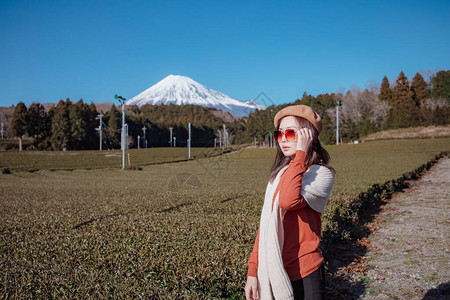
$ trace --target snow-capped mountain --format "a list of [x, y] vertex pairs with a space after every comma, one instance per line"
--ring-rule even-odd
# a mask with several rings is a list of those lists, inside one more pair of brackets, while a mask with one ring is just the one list
[[151, 105], [164, 104], [168, 105], [171, 104], [182, 105], [191, 104], [217, 108], [229, 112], [234, 115], [240, 117], [247, 116], [252, 111], [256, 109], [265, 109], [266, 107], [251, 100], [245, 102], [234, 99], [222, 93], [207, 87], [185, 76], [175, 75], [170, 75], [136, 96], [126, 101], [126, 105], [136, 105], [140, 107], [145, 104], [153, 104]]

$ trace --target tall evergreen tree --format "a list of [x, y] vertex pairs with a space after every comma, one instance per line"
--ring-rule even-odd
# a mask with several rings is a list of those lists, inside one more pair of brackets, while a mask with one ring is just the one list
[[427, 86], [427, 84], [421, 74], [417, 72], [412, 81], [411, 85], [411, 89], [416, 106], [420, 106], [425, 100], [429, 98], [429, 92]]
[[86, 137], [85, 142], [84, 149], [99, 149], [99, 135], [96, 129], [99, 125], [99, 120], [96, 119], [98, 113], [95, 105], [92, 101], [90, 105], [84, 104], [85, 110], [84, 108], [84, 113], [83, 117], [85, 121], [86, 125]]
[[446, 70], [448, 71], [439, 71], [436, 75], [431, 78], [431, 83], [432, 87], [431, 92], [431, 97], [436, 99], [441, 98], [443, 98], [450, 102], [450, 70]]
[[28, 110], [28, 125], [27, 127], [28, 135], [34, 139], [34, 146], [37, 150], [43, 146], [41, 143], [47, 137], [48, 125], [48, 118], [43, 105], [39, 103], [32, 103]]
[[402, 103], [412, 100], [412, 93], [410, 89], [409, 84], [408, 78], [404, 75], [403, 71], [401, 71], [397, 79], [393, 89], [393, 107], [394, 109], [398, 109]]
[[56, 113], [53, 118], [52, 123], [52, 134], [51, 138], [52, 148], [55, 150], [61, 150], [69, 148], [70, 138], [70, 134], [71, 130], [68, 106], [70, 105], [70, 101], [66, 101], [60, 100], [56, 107]]
[[86, 137], [86, 123], [83, 117], [84, 109], [84, 104], [82, 100], [81, 100], [76, 103], [70, 106], [68, 110], [69, 112], [70, 134], [70, 149], [82, 149], [83, 143]]
[[47, 112], [47, 122], [45, 130], [45, 137], [43, 142], [43, 146], [44, 150], [51, 150], [53, 149], [51, 139], [52, 141], [52, 129], [53, 121], [57, 113], [57, 109], [56, 106], [51, 106], [49, 110]]
[[19, 102], [17, 106], [15, 108], [13, 114], [11, 126], [11, 134], [19, 138], [19, 151], [22, 151], [22, 139], [23, 135], [27, 132], [28, 118], [27, 108], [23, 102]]
[[404, 75], [403, 71], [401, 71], [396, 81], [393, 91], [393, 109], [394, 127], [402, 127], [417, 126], [419, 123], [419, 112], [415, 103], [413, 99], [413, 93], [410, 89], [408, 78]]
[[109, 142], [111, 143], [110, 147], [116, 148], [120, 147], [121, 135], [121, 115], [114, 104], [113, 104], [111, 108], [105, 115], [105, 116], [107, 120], [107, 128], [105, 131], [107, 135], [107, 138], [109, 138]]
[[392, 99], [393, 101], [392, 95], [392, 91], [387, 77], [385, 76], [384, 76], [381, 84], [379, 98], [381, 101], [385, 101], [386, 102], [392, 107], [393, 107], [393, 104]]

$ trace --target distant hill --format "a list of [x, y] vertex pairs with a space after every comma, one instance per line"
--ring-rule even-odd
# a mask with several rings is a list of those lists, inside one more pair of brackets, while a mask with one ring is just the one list
[[99, 113], [105, 113], [110, 110], [113, 104], [113, 102], [105, 102], [101, 103], [95, 103], [96, 108]]

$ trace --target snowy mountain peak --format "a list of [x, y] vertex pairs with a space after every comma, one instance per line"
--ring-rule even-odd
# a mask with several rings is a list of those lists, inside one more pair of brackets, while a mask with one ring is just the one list
[[141, 106], [145, 104], [151, 104], [155, 105], [162, 104], [171, 104], [182, 105], [191, 104], [212, 107], [230, 112], [232, 114], [241, 117], [246, 116], [255, 109], [265, 109], [265, 106], [259, 104], [252, 100], [244, 102], [234, 99], [222, 93], [207, 87], [195, 81], [188, 77], [179, 75], [170, 75], [136, 96], [127, 101], [125, 105], [136, 105]]

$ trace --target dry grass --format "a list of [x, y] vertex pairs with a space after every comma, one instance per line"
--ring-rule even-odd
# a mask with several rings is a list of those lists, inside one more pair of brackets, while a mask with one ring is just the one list
[[364, 142], [377, 140], [392, 139], [410, 139], [433, 138], [450, 137], [450, 125], [445, 126], [433, 126], [423, 127], [405, 128], [389, 130], [374, 133], [367, 136], [361, 139], [363, 143]]

